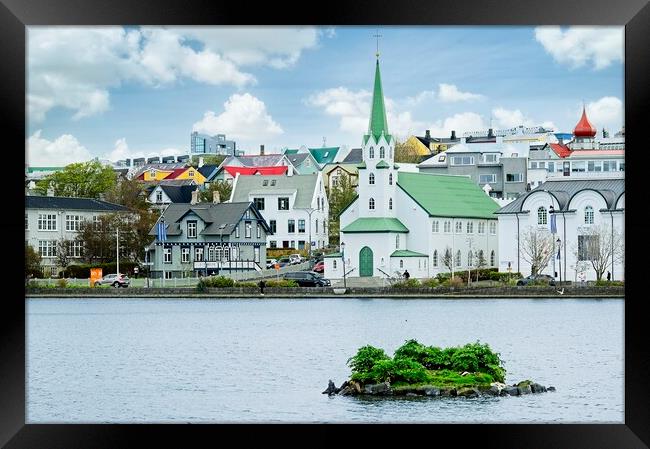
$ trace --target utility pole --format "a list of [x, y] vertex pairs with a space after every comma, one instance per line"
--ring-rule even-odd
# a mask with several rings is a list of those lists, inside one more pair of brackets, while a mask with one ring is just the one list
[[315, 209], [311, 208], [307, 208], [305, 209], [308, 214], [309, 223], [309, 227], [308, 258], [308, 259], [311, 264], [312, 246], [312, 233], [311, 235], [312, 227], [312, 223], [311, 216]]
[[116, 269], [117, 273], [115, 274], [119, 275], [120, 274], [119, 267], [119, 224], [117, 228], [116, 240], [117, 258]]

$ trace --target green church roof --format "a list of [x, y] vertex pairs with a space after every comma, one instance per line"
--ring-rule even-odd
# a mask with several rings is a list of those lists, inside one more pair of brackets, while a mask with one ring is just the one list
[[368, 131], [367, 135], [363, 139], [365, 145], [371, 135], [378, 141], [383, 133], [387, 141], [390, 137], [388, 129], [386, 112], [385, 108], [384, 99], [379, 66], [379, 60], [377, 58], [374, 84], [372, 106]]
[[429, 257], [425, 254], [409, 250], [397, 250], [392, 253], [390, 257]]
[[501, 207], [492, 199], [468, 177], [462, 176], [424, 174], [420, 173], [399, 172], [397, 185], [401, 188], [431, 216], [473, 218], [496, 219], [494, 212]]
[[284, 154], [297, 154], [299, 151], [299, 149], [290, 149], [288, 148], [284, 150]]
[[317, 162], [320, 164], [328, 164], [333, 162], [339, 150], [339, 147], [323, 147], [321, 148], [309, 148], [309, 151]]
[[381, 160], [376, 166], [377, 169], [385, 169], [390, 168], [390, 165], [383, 160]]
[[361, 169], [365, 169], [367, 168], [366, 165], [365, 161], [364, 161], [356, 166], [358, 167], [356, 168]]
[[341, 230], [341, 232], [348, 233], [361, 233], [372, 232], [381, 233], [388, 232], [406, 233], [410, 232], [402, 222], [396, 218], [384, 217], [363, 217], [357, 219]]

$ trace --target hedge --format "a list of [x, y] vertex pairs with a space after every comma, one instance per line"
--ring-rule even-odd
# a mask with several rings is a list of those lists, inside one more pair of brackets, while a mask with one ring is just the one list
[[[72, 278], [90, 278], [90, 268], [102, 268], [102, 274], [104, 275], [118, 272], [117, 271], [117, 265], [114, 261], [109, 263], [85, 264], [76, 264], [68, 266], [65, 271], [65, 276]], [[120, 272], [133, 277], [133, 268], [138, 267], [141, 274], [142, 270], [137, 262], [125, 261], [120, 263]], [[60, 270], [59, 276], [63, 275], [63, 270]]]

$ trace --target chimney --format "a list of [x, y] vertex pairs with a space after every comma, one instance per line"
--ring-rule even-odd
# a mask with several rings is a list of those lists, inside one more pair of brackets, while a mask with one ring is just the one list
[[260, 155], [263, 156], [265, 154], [264, 149], [264, 144], [261, 144], [260, 147]]
[[490, 138], [494, 137], [493, 129], [491, 128], [489, 128], [487, 137]]
[[195, 204], [199, 203], [199, 194], [198, 190], [195, 190], [191, 192], [192, 197], [191, 198], [191, 205], [195, 205]]
[[425, 137], [426, 139], [430, 139], [430, 130], [426, 130], [425, 133]]
[[48, 187], [46, 194], [48, 197], [52, 197], [55, 196], [54, 193], [54, 188], [50, 186], [51, 187]]
[[213, 204], [219, 204], [220, 202], [220, 196], [219, 192], [215, 190], [214, 192], [213, 190]]
[[203, 157], [199, 157], [198, 166], [198, 167], [202, 167], [204, 164], [204, 159]]
[[456, 135], [455, 130], [452, 130], [451, 133], [451, 140], [455, 140], [456, 139]]

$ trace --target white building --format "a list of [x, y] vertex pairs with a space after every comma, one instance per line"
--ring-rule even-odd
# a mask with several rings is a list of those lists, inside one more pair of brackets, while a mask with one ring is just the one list
[[468, 176], [437, 175], [401, 172], [394, 161], [394, 138], [389, 134], [380, 77], [379, 62], [377, 59], [371, 115], [368, 132], [362, 139], [363, 162], [359, 166], [358, 196], [340, 215], [340, 237], [342, 253], [332, 254], [325, 258], [325, 275], [330, 278], [342, 278], [345, 270], [346, 276], [381, 277], [400, 275], [407, 270], [412, 278], [427, 278], [448, 270], [442, 260], [447, 251], [453, 259], [452, 270], [457, 271], [475, 267], [479, 252], [488, 266], [496, 266], [498, 256], [497, 219], [493, 213], [499, 208]]
[[[624, 235], [625, 186], [623, 176], [614, 173], [607, 179], [568, 178], [551, 179], [497, 211], [500, 235], [509, 237], [499, 239], [499, 270], [505, 272], [510, 265], [512, 272], [520, 271], [523, 275], [531, 274], [531, 265], [526, 254], [526, 233], [533, 232], [540, 236], [551, 232], [551, 205], [555, 215], [556, 227], [555, 240], [559, 239], [553, 250], [555, 255], [541, 271], [558, 279], [575, 281], [583, 271], [586, 280], [595, 280], [596, 274], [590, 261], [589, 245], [602, 248], [616, 246], [616, 234]], [[624, 279], [624, 264], [622, 259], [607, 262], [607, 269], [615, 280]], [[593, 237], [595, 228], [602, 230], [597, 237]], [[560, 258], [556, 257], [559, 248]]]
[[237, 174], [233, 183], [233, 190], [230, 198], [230, 202], [241, 202], [252, 201], [269, 225], [272, 232], [267, 236], [267, 248], [294, 248], [298, 250], [308, 249], [310, 239], [312, 243], [312, 250], [326, 247], [329, 243], [327, 222], [329, 213], [329, 206], [321, 172], [310, 175], [273, 176], [256, 175], [252, 176], [242, 176]]

